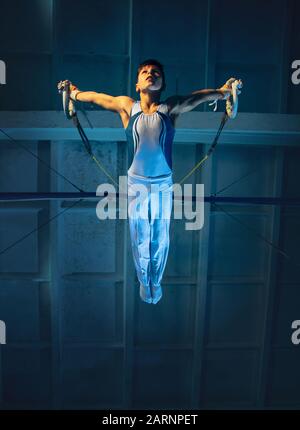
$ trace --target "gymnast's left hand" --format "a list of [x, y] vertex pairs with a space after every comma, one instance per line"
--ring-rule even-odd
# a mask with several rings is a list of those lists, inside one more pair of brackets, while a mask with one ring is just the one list
[[235, 87], [237, 87], [237, 95], [241, 94], [241, 92], [239, 88], [243, 87], [241, 86], [243, 85], [241, 80], [231, 77], [233, 78], [228, 79], [224, 85], [219, 89], [223, 93], [224, 97], [223, 99], [226, 100], [232, 95], [233, 89]]

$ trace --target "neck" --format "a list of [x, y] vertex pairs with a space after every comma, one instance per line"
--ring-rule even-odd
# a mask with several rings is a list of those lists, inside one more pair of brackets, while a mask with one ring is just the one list
[[149, 92], [146, 93], [140, 92], [140, 97], [141, 105], [145, 108], [149, 109], [154, 106], [159, 104], [160, 98], [160, 93], [158, 92], [153, 92], [149, 93]]

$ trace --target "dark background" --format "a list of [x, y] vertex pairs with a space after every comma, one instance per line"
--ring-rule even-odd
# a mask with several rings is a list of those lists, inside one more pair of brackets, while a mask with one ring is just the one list
[[[0, 408], [5, 409], [135, 409], [144, 408], [257, 409], [300, 408], [300, 347], [291, 343], [292, 321], [300, 319], [299, 210], [296, 206], [236, 205], [206, 206], [204, 229], [193, 232], [184, 230], [184, 220], [172, 222], [170, 254], [163, 282], [165, 296], [156, 306], [145, 304], [139, 298], [128, 236], [127, 221], [99, 221], [95, 215], [95, 201], [87, 200], [73, 207], [5, 253], [1, 250], [67, 207], [67, 201], [0, 202], [0, 317], [7, 326], [7, 345], [0, 345]], [[0, 4], [0, 57], [7, 65], [7, 84], [0, 87], [0, 128], [8, 128], [14, 137], [85, 190], [94, 191], [97, 185], [106, 180], [86, 155], [78, 137], [71, 139], [58, 138], [55, 111], [61, 110], [61, 99], [56, 92], [56, 82], [70, 78], [81, 90], [93, 90], [113, 95], [129, 95], [138, 100], [134, 85], [137, 65], [146, 58], [153, 57], [164, 63], [167, 83], [163, 99], [172, 94], [185, 94], [203, 88], [218, 88], [231, 76], [243, 79], [244, 87], [240, 102], [240, 117], [236, 118], [237, 132], [220, 144], [204, 168], [193, 176], [192, 182], [204, 183], [206, 196], [216, 192], [254, 169], [252, 174], [234, 184], [221, 196], [252, 196], [299, 197], [300, 130], [294, 126], [300, 123], [300, 86], [291, 83], [291, 61], [300, 58], [300, 2], [291, 0], [197, 0], [174, 1], [98, 0], [73, 1], [65, 0], [2, 0]], [[0, 192], [29, 191], [74, 191], [69, 185], [17, 145], [0, 135]], [[199, 159], [207, 147], [207, 140], [191, 141], [191, 131], [212, 107], [202, 104], [182, 117], [180, 138], [175, 142], [173, 156], [175, 181], [180, 179]], [[123, 137], [92, 142], [98, 157], [115, 177], [126, 174], [129, 162], [127, 146]], [[37, 128], [41, 127], [42, 118], [49, 123], [55, 137], [38, 138]], [[263, 239], [283, 249], [292, 258], [285, 258]], [[86, 110], [101, 114], [100, 109], [87, 105]], [[216, 114], [214, 126], [217, 132], [220, 117]], [[117, 116], [115, 128], [122, 128]], [[247, 123], [253, 132], [247, 134]]]

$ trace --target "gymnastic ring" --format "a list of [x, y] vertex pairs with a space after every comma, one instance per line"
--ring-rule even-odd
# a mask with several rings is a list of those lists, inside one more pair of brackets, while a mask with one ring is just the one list
[[62, 97], [63, 109], [65, 115], [69, 120], [73, 118], [76, 114], [76, 112], [75, 105], [73, 101], [70, 97], [70, 88], [71, 82], [68, 80], [63, 80], [65, 81], [60, 81], [58, 84], [58, 90], [61, 95], [62, 93]]

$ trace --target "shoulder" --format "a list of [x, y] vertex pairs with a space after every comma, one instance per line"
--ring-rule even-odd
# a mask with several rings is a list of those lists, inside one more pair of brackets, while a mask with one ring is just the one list
[[128, 96], [117, 96], [116, 99], [118, 103], [120, 111], [124, 111], [129, 115], [130, 115], [131, 109], [135, 102], [135, 100]]
[[175, 95], [168, 97], [163, 103], [167, 106], [169, 115], [175, 115], [175, 116], [179, 115], [178, 107], [180, 103], [182, 97], [179, 95]]
[[176, 96], [171, 96], [169, 97], [164, 101], [162, 103], [164, 107], [165, 112], [169, 117], [174, 128], [176, 125], [176, 121], [180, 113], [177, 109], [176, 109], [179, 103], [179, 100], [180, 96], [174, 95]]

